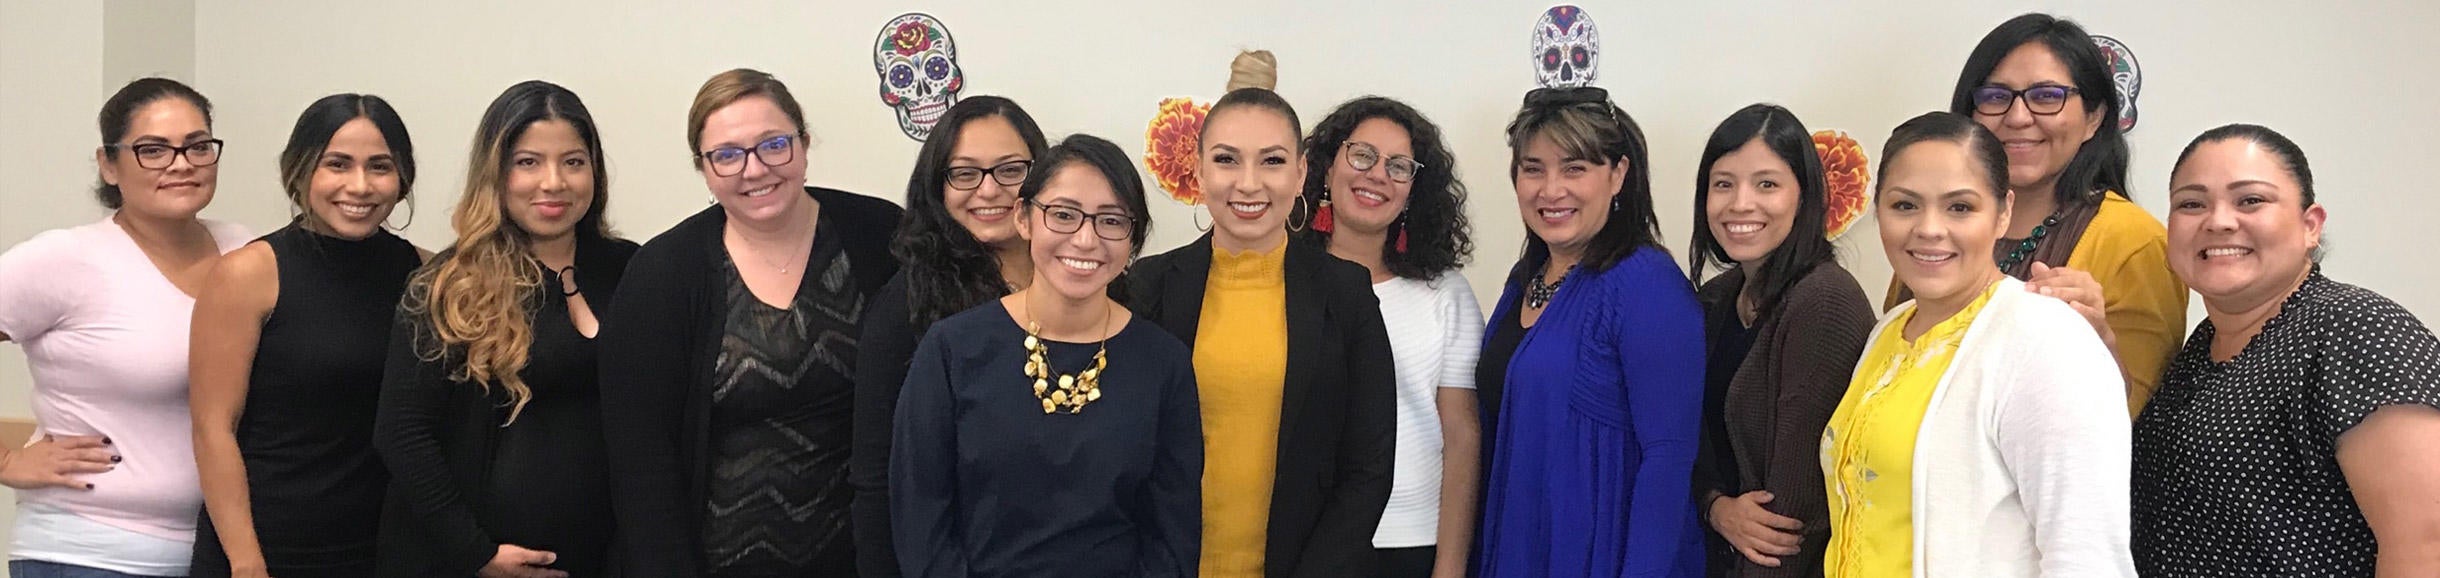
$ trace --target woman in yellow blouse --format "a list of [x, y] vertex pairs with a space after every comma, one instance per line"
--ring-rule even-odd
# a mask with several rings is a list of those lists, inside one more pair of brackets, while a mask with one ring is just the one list
[[1313, 208], [1304, 201], [1301, 127], [1288, 103], [1266, 88], [1234, 89], [1211, 107], [1199, 138], [1197, 175], [1207, 196], [1211, 232], [1185, 247], [1143, 259], [1131, 269], [1133, 310], [1174, 333], [1192, 349], [1205, 443], [1201, 575], [1207, 577], [1370, 577], [1376, 559], [1371, 540], [1390, 495], [1395, 434], [1394, 361], [1367, 269], [1332, 256], [1318, 243], [1290, 240], [1289, 226], [1303, 227]]
[[1915, 297], [1883, 317], [1841, 403], [1821, 436], [1821, 455], [1832, 527], [1824, 565], [1827, 576], [2134, 576], [2129, 547], [2130, 424], [2112, 401], [2124, 395], [2115, 362], [2088, 323], [2066, 302], [2024, 290], [2024, 283], [2002, 274], [1982, 248], [2007, 229], [2012, 217], [2004, 145], [1990, 131], [1961, 115], [1933, 112], [1908, 121], [1893, 132], [1884, 152], [1876, 214], [1884, 249], [1899, 279]]
[[[2129, 386], [2124, 396], [2130, 414], [2139, 414], [2184, 335], [2187, 291], [2167, 265], [2165, 229], [2160, 221], [2130, 200], [2126, 188], [2128, 149], [2119, 120], [2121, 103], [2107, 63], [2084, 29], [2073, 22], [2038, 13], [2016, 17], [1991, 30], [1971, 52], [1953, 91], [1950, 113], [1970, 117], [2000, 138], [2007, 156], [2007, 184], [2017, 197], [2007, 231], [1993, 243], [1997, 266], [2037, 291], [2071, 303], [2113, 351]], [[1892, 291], [1889, 306], [1903, 300], [1900, 291]]]

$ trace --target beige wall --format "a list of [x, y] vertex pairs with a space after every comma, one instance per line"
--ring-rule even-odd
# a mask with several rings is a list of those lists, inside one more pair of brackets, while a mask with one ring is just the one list
[[[504, 87], [529, 77], [554, 80], [582, 94], [602, 125], [618, 198], [612, 222], [640, 241], [708, 204], [701, 182], [685, 162], [684, 113], [696, 86], [708, 75], [736, 65], [763, 68], [792, 83], [819, 138], [812, 181], [897, 200], [916, 149], [880, 102], [868, 54], [880, 23], [909, 8], [905, 3], [775, 0], [696, 3], [549, 0], [528, 2], [312, 0], [0, 1], [0, 244], [99, 216], [83, 190], [92, 180], [90, 118], [110, 89], [138, 73], [191, 78], [218, 106], [218, 135], [229, 141], [218, 202], [207, 214], [270, 231], [290, 214], [276, 184], [274, 159], [297, 112], [316, 97], [339, 91], [380, 93], [401, 109], [420, 145], [423, 176], [409, 237], [432, 249], [448, 242], [446, 215], [462, 182], [467, 143], [479, 112]], [[2083, 1], [1834, 3], [1771, 0], [1729, 3], [1584, 2], [1607, 38], [1601, 81], [1644, 126], [1652, 145], [1659, 208], [1669, 244], [1682, 256], [1693, 218], [1689, 189], [1701, 142], [1724, 115], [1755, 100], [1787, 104], [1813, 127], [1850, 130], [1875, 156], [1891, 125], [1941, 106], [1967, 51], [1989, 27], [2023, 10], [2052, 10], [2130, 43], [2146, 70], [2141, 123], [2133, 133], [2135, 199], [2161, 215], [2169, 163], [2186, 140], [2206, 128], [2235, 120], [2267, 124], [2296, 138], [2312, 156], [2332, 218], [2331, 275], [2385, 293], [2428, 318], [2440, 318], [2440, 268], [2415, 265], [2440, 206], [2417, 169], [2440, 157], [2440, 116], [2429, 108], [2440, 81], [2420, 72], [2440, 61], [2440, 38], [2429, 34], [2440, 4], [2394, 2], [2302, 3], [2250, 0], [2202, 4]], [[1548, 2], [1317, 3], [1291, 0], [1203, 3], [936, 1], [920, 5], [946, 21], [959, 45], [969, 94], [1005, 94], [1025, 104], [1053, 135], [1093, 132], [1140, 151], [1144, 124], [1160, 97], [1217, 98], [1236, 49], [1269, 48], [1281, 61], [1281, 90], [1311, 123], [1347, 97], [1376, 93], [1405, 99], [1445, 126], [1472, 192], [1479, 256], [1467, 273], [1488, 300], [1524, 233], [1504, 176], [1506, 152], [1498, 133], [1532, 81], [1525, 56], [1527, 27]], [[1877, 296], [1888, 271], [1869, 219], [1841, 244], [1849, 265]], [[0, 346], [0, 414], [23, 415], [28, 385], [17, 349]], [[1156, 200], [1152, 252], [1181, 244], [1195, 235], [1187, 207]]]

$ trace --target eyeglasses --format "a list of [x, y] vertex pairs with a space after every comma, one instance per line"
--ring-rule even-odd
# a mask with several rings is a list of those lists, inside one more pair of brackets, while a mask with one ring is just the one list
[[1089, 213], [1077, 208], [1043, 204], [1029, 199], [1025, 202], [1040, 209], [1045, 216], [1044, 222], [1053, 233], [1072, 234], [1078, 232], [1088, 220], [1092, 221], [1096, 236], [1110, 241], [1127, 241], [1133, 234], [1135, 219], [1129, 215], [1118, 213]]
[[1347, 166], [1359, 172], [1369, 171], [1375, 166], [1386, 162], [1385, 173], [1390, 180], [1399, 183], [1411, 183], [1424, 165], [1405, 155], [1391, 156], [1384, 159], [1378, 149], [1369, 144], [1351, 141], [1342, 145], [1346, 150]]
[[125, 144], [110, 144], [106, 148], [128, 150], [134, 157], [139, 167], [156, 170], [170, 168], [178, 157], [184, 157], [192, 166], [199, 167], [211, 166], [217, 163], [224, 141], [216, 138], [175, 146], [159, 143]]
[[986, 174], [995, 182], [1004, 187], [1016, 187], [1022, 185], [1032, 164], [1031, 160], [1016, 160], [986, 168], [966, 166], [956, 166], [948, 169], [948, 186], [958, 190], [974, 190], [980, 187]]
[[763, 141], [750, 149], [738, 147], [722, 147], [699, 153], [698, 157], [705, 161], [715, 176], [730, 177], [743, 173], [749, 155], [768, 168], [783, 165], [793, 160], [800, 138], [794, 135], [780, 135]]
[[2031, 114], [2048, 116], [2061, 113], [2066, 106], [2069, 96], [2080, 92], [2079, 88], [2046, 84], [2015, 91], [2003, 86], [1987, 85], [1972, 90], [1969, 95], [1977, 113], [1984, 115], [2004, 115], [2013, 108], [2017, 100], [2022, 99]]

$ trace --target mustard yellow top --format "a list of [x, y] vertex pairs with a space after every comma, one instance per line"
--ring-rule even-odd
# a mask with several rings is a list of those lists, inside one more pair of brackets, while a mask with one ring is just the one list
[[1208, 578], [1261, 577], [1264, 569], [1268, 518], [1273, 489], [1286, 364], [1287, 335], [1284, 287], [1284, 244], [1267, 252], [1232, 253], [1216, 246], [1203, 300], [1193, 352], [1193, 364], [1200, 393], [1205, 454], [1200, 575]]
[[1905, 326], [1918, 310], [1910, 309], [1874, 337], [1851, 380], [1849, 388], [1822, 435], [1820, 457], [1824, 471], [1832, 531], [1823, 566], [1829, 577], [1906, 577], [1912, 573], [1912, 472], [1916, 439], [1933, 396], [1969, 326], [2000, 284], [1994, 283], [1965, 308], [1910, 342], [1902, 337]]
[[2120, 366], [2127, 377], [2129, 414], [2138, 416], [2154, 392], [2172, 357], [2181, 349], [2186, 330], [2188, 289], [2166, 263], [2166, 234], [2164, 225], [2140, 206], [2117, 195], [2107, 195], [2066, 263], [2067, 267], [2090, 274], [2102, 288], [2106, 320], [2115, 334]]
[[[2161, 222], [2138, 205], [2114, 193], [2103, 195], [2103, 201], [2064, 266], [2090, 274], [2102, 288], [2106, 322], [2116, 335], [2118, 361], [2128, 385], [2127, 400], [2131, 418], [2139, 415], [2157, 388], [2170, 360], [2180, 349], [2185, 335], [2188, 289], [2167, 265], [2166, 231]], [[1896, 307], [1900, 284], [1894, 278], [1884, 309]]]

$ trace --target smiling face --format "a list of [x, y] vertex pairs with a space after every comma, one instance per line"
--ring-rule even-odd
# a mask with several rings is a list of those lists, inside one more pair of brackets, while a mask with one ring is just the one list
[[[955, 221], [986, 246], [999, 246], [1017, 238], [1015, 212], [1019, 205], [1018, 186], [1003, 185], [993, 173], [995, 168], [1010, 170], [1011, 164], [1032, 160], [1028, 146], [1010, 121], [1001, 116], [986, 116], [967, 122], [959, 129], [948, 167], [952, 177], [943, 180], [943, 206]], [[961, 190], [956, 175], [968, 171], [981, 171], [973, 189]], [[1023, 172], [1021, 163], [1013, 168], [1020, 177]]]
[[[1363, 232], [1384, 232], [1406, 210], [1413, 184], [1411, 178], [1406, 182], [1399, 182], [1389, 176], [1392, 164], [1413, 163], [1414, 155], [1411, 135], [1404, 127], [1387, 118], [1371, 118], [1359, 123], [1339, 150], [1329, 168], [1326, 183], [1331, 194], [1335, 226]], [[1369, 156], [1370, 169], [1357, 170], [1351, 157]]]
[[2317, 204], [2307, 206], [2296, 178], [2277, 155], [2243, 138], [2230, 138], [2198, 145], [2172, 176], [2171, 211], [2167, 219], [2170, 267], [2215, 310], [2248, 310], [2282, 297], [2306, 277], [2312, 265], [2311, 251], [2319, 245], [2327, 212]]
[[1752, 265], [1759, 264], [1788, 238], [1800, 205], [1801, 189], [1790, 166], [1758, 137], [1715, 160], [1708, 175], [1705, 212], [1707, 225], [1713, 237], [1734, 262]]
[[1229, 251], [1267, 250], [1286, 240], [1286, 224], [1305, 177], [1305, 165], [1299, 156], [1297, 132], [1285, 115], [1262, 107], [1249, 105], [1226, 108], [1208, 115], [1202, 134], [1200, 160], [1197, 172], [1213, 222], [1213, 243]]
[[[803, 191], [808, 165], [803, 130], [768, 96], [757, 95], [740, 99], [708, 114], [700, 135], [701, 153], [729, 148], [755, 151], [741, 160], [742, 168], [732, 176], [720, 176], [708, 160], [697, 158], [698, 167], [712, 195], [732, 219], [767, 222], [793, 213], [798, 202], [809, 202]], [[776, 146], [775, 140], [785, 140], [784, 146]], [[772, 157], [785, 156], [785, 161]]]
[[[154, 218], [175, 219], [192, 218], [211, 202], [217, 189], [217, 155], [189, 149], [185, 155], [174, 155], [172, 162], [162, 169], [144, 169], [136, 148], [147, 145], [181, 147], [213, 138], [203, 112], [191, 102], [181, 98], [161, 98], [139, 108], [130, 116], [126, 136], [114, 144], [115, 155], [97, 151], [97, 162], [105, 182], [119, 187], [123, 200], [122, 210]], [[189, 155], [206, 155], [214, 160], [208, 166], [197, 166]]]
[[[2023, 98], [2013, 102], [2007, 112], [1997, 115], [1975, 113], [1972, 118], [1998, 136], [2008, 154], [2010, 188], [2021, 191], [2045, 191], [2051, 188], [2068, 163], [2100, 127], [2102, 110], [2087, 112], [2086, 102], [2080, 92], [2070, 92], [2060, 113], [2047, 115], [2034, 115]], [[1986, 79], [1985, 85], [2020, 90], [2041, 86], [2076, 87], [2068, 66], [2046, 45], [2037, 41], [2023, 44], [2009, 53]]]
[[517, 226], [536, 240], [555, 240], [571, 235], [581, 220], [591, 209], [596, 193], [593, 164], [597, 161], [575, 127], [565, 120], [534, 121], [512, 145], [505, 177], [503, 206]]
[[1548, 135], [1535, 135], [1518, 154], [1514, 178], [1518, 207], [1530, 232], [1545, 243], [1555, 255], [1580, 255], [1610, 218], [1613, 199], [1624, 184], [1629, 169], [1625, 159], [1583, 159], [1569, 154]]
[[[1034, 288], [1048, 287], [1054, 295], [1070, 300], [1086, 300], [1104, 294], [1109, 284], [1128, 266], [1136, 239], [1130, 234], [1117, 235], [1129, 238], [1121, 240], [1106, 239], [1103, 235], [1130, 230], [1133, 215], [1114, 191], [1112, 183], [1089, 163], [1071, 162], [1058, 169], [1045, 183], [1024, 214], [1020, 234], [1027, 243], [1035, 268]], [[1056, 231], [1074, 226], [1072, 234]]]
[[369, 118], [358, 117], [343, 124], [334, 134], [315, 162], [315, 167], [307, 184], [306, 207], [330, 235], [347, 239], [364, 239], [378, 231], [402, 197], [403, 188], [397, 161], [383, 135]]
[[1992, 255], [1992, 247], [2008, 225], [2010, 208], [2003, 192], [1990, 190], [1989, 177], [1964, 146], [1954, 141], [1928, 140], [1903, 148], [1886, 166], [1875, 213], [1884, 249], [1898, 279], [1922, 301], [1963, 307], [2000, 275]]

